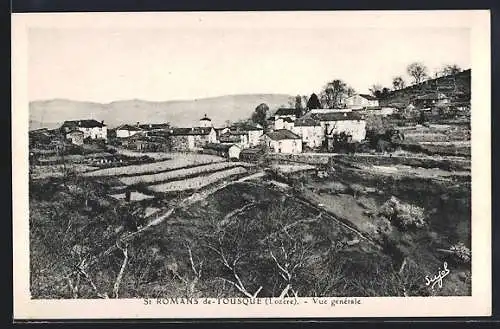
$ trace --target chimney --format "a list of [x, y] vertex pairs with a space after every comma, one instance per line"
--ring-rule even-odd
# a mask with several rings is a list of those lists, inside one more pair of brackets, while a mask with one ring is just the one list
[[139, 127], [140, 123], [138, 122], [136, 122], [136, 126]]
[[104, 120], [103, 121], [102, 119], [101, 124], [104, 125]]

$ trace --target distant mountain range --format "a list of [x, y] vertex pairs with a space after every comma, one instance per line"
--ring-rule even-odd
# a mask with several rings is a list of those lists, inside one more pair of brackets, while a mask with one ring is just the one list
[[133, 100], [117, 101], [105, 104], [101, 103], [77, 101], [62, 99], [35, 101], [30, 102], [29, 111], [30, 129], [47, 128], [52, 129], [58, 127], [66, 120], [93, 119], [105, 122], [110, 129], [124, 123], [163, 123], [168, 122], [176, 126], [190, 126], [197, 123], [205, 114], [211, 119], [215, 126], [222, 126], [228, 120], [233, 122], [239, 120], [249, 118], [256, 107], [262, 103], [267, 103], [272, 114], [278, 107], [287, 105], [294, 96], [282, 94], [242, 94], [190, 100], [157, 102], [134, 99]]

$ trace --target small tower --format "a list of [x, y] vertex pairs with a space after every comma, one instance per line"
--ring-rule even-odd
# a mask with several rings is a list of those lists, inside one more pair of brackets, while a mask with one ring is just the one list
[[209, 119], [205, 113], [205, 115], [204, 117], [200, 119], [199, 124], [200, 127], [212, 127], [212, 122], [210, 118]]

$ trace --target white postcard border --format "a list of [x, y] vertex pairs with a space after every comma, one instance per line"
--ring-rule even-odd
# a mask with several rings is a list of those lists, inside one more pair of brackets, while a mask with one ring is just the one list
[[[12, 14], [12, 85], [13, 229], [13, 275], [14, 319], [154, 318], [253, 318], [338, 317], [405, 317], [458, 316], [491, 316], [491, 192], [490, 75], [490, 12], [485, 10], [465, 11], [392, 12], [333, 12], [241, 13], [92, 13], [42, 14]], [[472, 297], [452, 297], [358, 298], [361, 304], [331, 305], [332, 298], [326, 298], [328, 305], [317, 305], [310, 299], [299, 299], [302, 305], [232, 305], [206, 304], [204, 300], [195, 305], [158, 304], [154, 299], [149, 306], [143, 299], [95, 300], [31, 300], [29, 296], [28, 164], [28, 135], [27, 58], [28, 52], [27, 33], [29, 28], [79, 28], [83, 27], [102, 28], [169, 28], [198, 21], [201, 25], [213, 27], [230, 24], [254, 28], [250, 22], [259, 14], [259, 28], [270, 28], [280, 26], [281, 16], [296, 15], [302, 26], [305, 19], [315, 20], [317, 28], [334, 24], [339, 27], [356, 28], [362, 22], [363, 26], [390, 27], [470, 27], [472, 68], [472, 243]], [[333, 20], [323, 19], [329, 15], [335, 15]]]

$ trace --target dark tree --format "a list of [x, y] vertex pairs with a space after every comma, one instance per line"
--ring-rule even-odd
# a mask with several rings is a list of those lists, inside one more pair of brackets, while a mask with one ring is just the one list
[[302, 100], [302, 96], [298, 95], [295, 98], [295, 109], [299, 110], [303, 110]]
[[375, 84], [370, 89], [370, 93], [371, 91], [372, 95], [379, 99], [384, 99], [388, 97], [391, 91], [390, 89], [386, 87], [382, 87], [381, 85]]
[[406, 84], [403, 78], [404, 77], [398, 76], [393, 78], [393, 82], [392, 82], [394, 90], [399, 90], [405, 88]]
[[267, 120], [267, 113], [269, 110], [268, 104], [262, 103], [256, 107], [254, 112], [252, 114], [251, 118], [252, 122], [259, 124], [265, 129], [266, 128]]
[[307, 109], [309, 110], [314, 109], [318, 109], [322, 108], [321, 104], [318, 97], [315, 93], [312, 93], [307, 103]]

